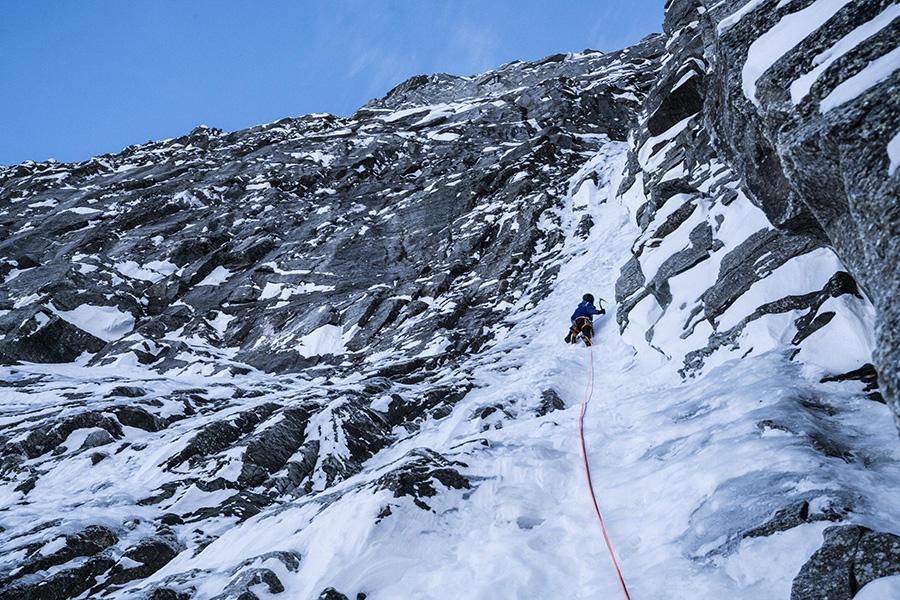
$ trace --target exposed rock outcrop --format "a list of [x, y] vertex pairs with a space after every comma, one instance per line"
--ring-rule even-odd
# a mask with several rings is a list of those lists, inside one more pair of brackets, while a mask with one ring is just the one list
[[875, 579], [900, 574], [900, 536], [875, 532], [867, 528], [853, 525], [832, 527], [825, 530], [823, 544], [803, 567], [793, 583], [790, 600], [851, 600], [860, 589]]
[[[900, 423], [900, 320], [896, 300], [900, 295], [900, 253], [896, 245], [900, 232], [897, 216], [900, 181], [888, 147], [900, 131], [900, 106], [896, 101], [900, 80], [896, 56], [899, 31], [895, 5], [886, 1], [845, 3], [837, 10], [824, 12], [812, 2], [764, 2], [741, 15], [742, 1], [719, 2], [703, 13], [701, 2], [668, 28], [679, 28], [699, 17], [704, 56], [708, 57], [711, 82], [704, 116], [720, 150], [743, 178], [744, 188], [779, 229], [813, 239], [825, 240], [854, 276], [877, 309], [875, 360], [883, 391]], [[803, 23], [803, 38], [774, 26], [784, 22]], [[781, 49], [773, 54], [765, 49], [766, 45]]]

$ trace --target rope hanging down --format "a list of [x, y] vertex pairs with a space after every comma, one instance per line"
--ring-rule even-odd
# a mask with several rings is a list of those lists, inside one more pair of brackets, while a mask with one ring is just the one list
[[601, 529], [620, 583], [622, 591], [626, 600], [630, 599], [623, 577], [616, 560], [610, 540], [601, 515], [592, 483], [585, 442], [584, 433], [584, 417], [587, 405], [593, 393], [593, 362], [592, 345], [590, 348], [590, 359], [589, 382], [585, 394], [585, 400], [582, 405], [579, 417], [579, 434], [586, 477], [589, 491], [596, 515], [600, 523]]

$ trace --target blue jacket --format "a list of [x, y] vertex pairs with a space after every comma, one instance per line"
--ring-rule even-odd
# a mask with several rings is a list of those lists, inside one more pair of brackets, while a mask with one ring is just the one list
[[606, 312], [597, 309], [594, 305], [584, 300], [578, 305], [570, 320], [573, 322], [579, 317], [586, 317], [591, 321], [593, 315], [598, 315], [603, 314]]

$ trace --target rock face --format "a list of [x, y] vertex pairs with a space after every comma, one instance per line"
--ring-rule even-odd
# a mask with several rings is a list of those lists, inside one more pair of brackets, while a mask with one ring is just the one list
[[[57, 598], [130, 589], [181, 555], [198, 554], [222, 534], [218, 521], [240, 524], [289, 500], [321, 495], [359, 472], [366, 461], [431, 421], [446, 418], [473, 387], [464, 363], [511, 328], [505, 317], [516, 307], [537, 305], [550, 291], [565, 233], [559, 214], [573, 177], [596, 183], [606, 164], [581, 172], [587, 160], [609, 146], [621, 153], [663, 51], [663, 39], [656, 36], [622, 52], [558, 55], [533, 63], [515, 62], [478, 77], [418, 76], [346, 119], [316, 114], [232, 133], [201, 127], [181, 138], [137, 146], [79, 164], [29, 163], [0, 170], [0, 357], [5, 364], [77, 362], [89, 368], [112, 369], [123, 376], [67, 392], [64, 410], [43, 419], [22, 419], [4, 429], [2, 474], [24, 502], [43, 494], [44, 481], [85, 452], [92, 468], [144, 469], [145, 433], [156, 444], [175, 444], [153, 459], [160, 475], [134, 501], [140, 516], [114, 530], [113, 546], [52, 584]], [[411, 449], [371, 481], [370, 490], [390, 496], [380, 520], [406, 504], [431, 512], [440, 490], [459, 495], [472, 488], [463, 464], [425, 447]], [[12, 528], [3, 543], [35, 568], [3, 567], [4, 594], [26, 593], [44, 546], [26, 544], [24, 529]], [[271, 567], [238, 568], [216, 598], [251, 598], [258, 585], [275, 595], [284, 589]], [[143, 592], [155, 598], [192, 596], [199, 573], [169, 575]], [[192, 388], [126, 377], [134, 369], [169, 377], [207, 376], [202, 387]], [[555, 391], [549, 389], [535, 415], [566, 407]], [[44, 383], [26, 378], [8, 383], [25, 396]], [[585, 238], [593, 224], [585, 214], [578, 229]], [[328, 388], [331, 381], [350, 377], [357, 383]]]
[[[717, 146], [741, 174], [747, 190], [773, 223], [782, 231], [827, 241], [877, 308], [875, 360], [884, 394], [892, 406], [900, 427], [900, 315], [897, 308], [900, 261], [898, 207], [900, 192], [896, 153], [891, 154], [887, 145], [896, 143], [900, 125], [900, 105], [896, 102], [900, 79], [897, 63], [898, 16], [895, 4], [888, 2], [850, 2], [823, 15], [816, 2], [764, 3], [739, 17], [742, 1], [720, 3], [703, 14], [701, 34], [710, 69], [709, 105], [703, 111]], [[789, 39], [777, 23], [804, 23], [803, 36]], [[778, 56], [766, 55], [766, 46], [781, 48]], [[673, 28], [681, 28], [691, 18], [687, 12]]]
[[[656, 174], [645, 174], [644, 191], [649, 201], [642, 213], [648, 243], [667, 236], [669, 230], [689, 218], [689, 205], [706, 203], [715, 212], [716, 205], [749, 201], [764, 213], [766, 223], [758, 235], [732, 248], [716, 232], [727, 225], [728, 217], [692, 231], [691, 246], [642, 282], [639, 271], [640, 252], [621, 280], [622, 320], [644, 294], [653, 294], [662, 311], [669, 308], [668, 280], [718, 253], [723, 254], [716, 279], [683, 322], [686, 337], [693, 336], [699, 313], [713, 326], [708, 343], [685, 360], [689, 371], [718, 347], [735, 344], [742, 332], [715, 323], [746, 286], [800, 256], [806, 271], [850, 272], [854, 280], [812, 282], [800, 293], [760, 307], [752, 321], [767, 314], [805, 311], [794, 341], [798, 346], [833, 316], [831, 297], [854, 305], [853, 297], [872, 301], [876, 310], [874, 361], [884, 395], [900, 422], [897, 380], [900, 364], [900, 326], [895, 299], [898, 295], [897, 200], [900, 193], [895, 146], [900, 125], [900, 107], [896, 101], [900, 75], [896, 68], [897, 8], [890, 2], [849, 2], [831, 7], [815, 1], [709, 2], [690, 0], [670, 3], [663, 28], [670, 37], [667, 65], [647, 104], [648, 117], [639, 131], [635, 165], [656, 169]], [[809, 259], [814, 250], [825, 247], [841, 259], [836, 269]], [[833, 371], [853, 365], [823, 365]], [[733, 272], [756, 267], [758, 274]], [[665, 168], [670, 166], [682, 169], [677, 175]], [[663, 207], [665, 222], [657, 216]]]
[[[471, 467], [467, 456], [495, 448], [489, 434], [532, 419], [553, 427], [573, 404], [570, 381], [480, 399], [487, 364], [511, 387], [522, 364], [507, 356], [535, 332], [515, 328], [524, 316], [538, 314], [598, 226], [600, 205], [625, 204], [637, 233], [629, 250], [579, 272], [580, 285], [599, 285], [591, 270], [614, 268], [618, 330], [639, 354], [657, 357], [689, 385], [737, 361], [778, 356], [772, 373], [811, 371], [817, 384], [842, 385], [854, 402], [887, 401], [898, 415], [897, 219], [900, 115], [896, 61], [897, 5], [889, 2], [674, 0], [667, 7], [664, 31], [620, 52], [556, 55], [531, 63], [515, 62], [475, 77], [415, 76], [347, 118], [314, 114], [230, 133], [202, 126], [180, 138], [135, 146], [79, 164], [33, 163], [0, 168], [0, 417], [0, 488], [9, 510], [0, 511], [0, 597], [170, 599], [287, 597], [366, 598], [354, 575], [334, 580], [315, 569], [342, 570], [341, 550], [260, 548], [257, 527], [288, 540], [304, 531], [356, 524], [346, 549], [379, 539], [379, 524], [433, 516], [422, 536], [433, 535], [490, 477]], [[747, 404], [751, 444], [786, 438], [785, 454], [804, 451], [802, 468], [791, 462], [715, 481], [678, 533], [681, 552], [701, 568], [724, 561], [741, 545], [839, 522], [796, 577], [792, 598], [850, 598], [868, 581], [898, 572], [895, 535], [858, 526], [873, 504], [837, 474], [883, 476], [893, 458], [857, 450], [866, 430], [794, 374], [788, 390], [768, 390], [783, 401], [768, 414]], [[642, 447], [647, 461], [662, 463], [704, 445], [680, 434], [676, 440]], [[503, 511], [489, 526], [540, 533], [541, 517]], [[692, 397], [679, 406], [673, 429], [717, 410]], [[722, 505], [744, 496], [758, 499], [752, 510]], [[540, 456], [548, 462], [561, 452], [555, 445]]]
[[[683, 364], [682, 374], [693, 376], [728, 358], [767, 351], [774, 346], [758, 336], [759, 329], [780, 330], [799, 360], [818, 364], [830, 378], [868, 368], [874, 350], [881, 380], [889, 396], [896, 369], [888, 364], [892, 349], [889, 300], [896, 277], [879, 272], [877, 284], [868, 283], [873, 268], [864, 266], [858, 232], [873, 228], [853, 219], [844, 181], [862, 185], [863, 177], [848, 165], [881, 165], [867, 173], [865, 186], [880, 189], [873, 197], [884, 206], [896, 205], [897, 177], [890, 177], [885, 147], [900, 115], [888, 96], [897, 84], [890, 77], [838, 110], [821, 112], [817, 102], [849, 75], [836, 69], [852, 56], [886, 51], [879, 34], [862, 42], [844, 58], [833, 53], [849, 51], [845, 37], [850, 31], [871, 29], [879, 10], [840, 10], [807, 40], [798, 39], [795, 24], [815, 2], [760, 3], [722, 2], [708, 8], [703, 2], [672, 2], [663, 25], [670, 39], [659, 79], [647, 99], [621, 196], [632, 208], [643, 234], [636, 242], [632, 259], [625, 264], [615, 290], [620, 307], [617, 317], [623, 332], [634, 345], [646, 343]], [[786, 93], [831, 65], [829, 85], [813, 85], [816, 94], [794, 104]], [[879, 313], [877, 344], [868, 338], [871, 316], [869, 298], [874, 300]], [[760, 65], [774, 57], [760, 49], [768, 43], [786, 49], [782, 58]], [[846, 123], [863, 120], [870, 124], [851, 134]], [[803, 145], [815, 160], [791, 158]], [[850, 146], [871, 157], [847, 160]], [[829, 191], [826, 195], [803, 183], [808, 178]], [[896, 269], [891, 259], [879, 262], [878, 269]], [[848, 351], [833, 351], [839, 337]], [[800, 143], [795, 135], [801, 129], [809, 139]], [[853, 341], [837, 331], [856, 331]], [[871, 286], [887, 286], [882, 293], [870, 290]]]
[[[669, 38], [660, 76], [645, 104], [621, 197], [631, 205], [642, 233], [616, 284], [620, 328], [635, 346], [646, 343], [668, 357], [683, 360], [682, 375], [693, 376], [732, 355], [741, 357], [772, 348], [753, 331], [761, 326], [779, 332], [795, 349], [790, 356], [821, 366], [827, 379], [857, 378], [876, 370], [883, 394], [900, 428], [898, 285], [898, 152], [900, 72], [897, 68], [898, 10], [891, 2], [848, 2], [831, 5], [814, 1], [709, 2], [686, 0], [668, 3], [664, 29]], [[824, 546], [803, 569], [794, 584], [791, 598], [851, 598], [869, 580], [894, 573], [898, 560], [859, 542], [858, 527], [829, 529]], [[881, 573], [856, 582], [854, 561], [882, 561]], [[758, 222], [755, 234], [736, 238], [732, 219]], [[870, 300], [875, 307], [874, 345], [866, 336]], [[854, 537], [849, 554], [834, 549], [847, 536]], [[770, 284], [790, 278], [791, 285]]]
[[[636, 99], [612, 98], [641, 91], [654, 73], [645, 67], [659, 51], [660, 40], [618, 55], [586, 54], [574, 60], [556, 57], [543, 63], [510, 65], [478, 79], [443, 76], [413, 78], [345, 120], [319, 114], [229, 134], [201, 127], [183, 138], [132, 148], [79, 165], [25, 164], [0, 172], [4, 208], [0, 252], [3, 276], [0, 356], [4, 361], [68, 362], [87, 352], [98, 365], [129, 353], [158, 369], [181, 364], [178, 354], [192, 350], [169, 339], [175, 330], [214, 348], [238, 348], [232, 359], [272, 372], [285, 372], [387, 350], [399, 344], [388, 328], [407, 323], [412, 337], [440, 348], [443, 359], [477, 350], [491, 337], [482, 332], [503, 315], [493, 310], [501, 303], [534, 292], [524, 266], [559, 241], [536, 225], [564, 192], [560, 186], [604, 140], [624, 140], [635, 119]], [[615, 65], [608, 82], [594, 82], [594, 74]], [[518, 213], [514, 222], [498, 222], [501, 209]], [[413, 347], [402, 354], [419, 355]]]
[[876, 579], [900, 574], [900, 537], [890, 534], [878, 533], [861, 526], [838, 526], [827, 529], [824, 533], [825, 542], [804, 566], [794, 581], [791, 593], [791, 600], [849, 600], [867, 584]]

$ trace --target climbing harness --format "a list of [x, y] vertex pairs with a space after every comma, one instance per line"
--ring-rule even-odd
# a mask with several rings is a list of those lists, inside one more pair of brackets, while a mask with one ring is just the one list
[[571, 326], [568, 334], [565, 339], [566, 342], [572, 344], [576, 343], [580, 334], [586, 346], [592, 345], [593, 327], [592, 320], [588, 317], [580, 316], [575, 319]]
[[590, 347], [590, 358], [589, 381], [585, 393], [585, 399], [581, 407], [579, 418], [579, 434], [584, 465], [588, 487], [595, 512], [600, 524], [602, 532], [621, 586], [622, 591], [626, 600], [630, 600], [623, 577], [616, 560], [611, 543], [602, 518], [592, 483], [585, 442], [584, 433], [584, 417], [587, 405], [591, 398], [593, 393], [593, 360], [592, 347]]

